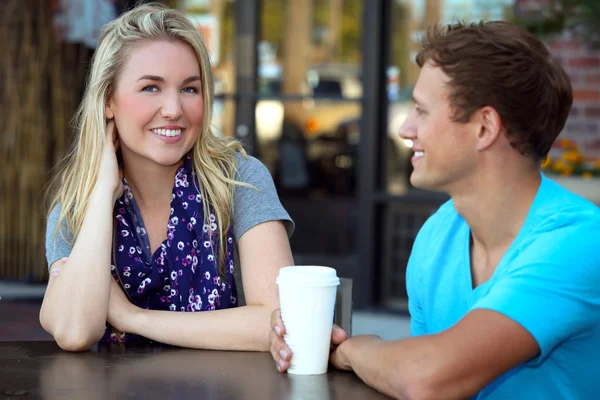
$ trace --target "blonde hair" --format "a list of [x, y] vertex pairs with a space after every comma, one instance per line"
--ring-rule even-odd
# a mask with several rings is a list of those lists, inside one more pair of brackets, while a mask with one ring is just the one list
[[245, 158], [246, 154], [239, 141], [229, 138], [218, 138], [212, 132], [210, 126], [214, 94], [214, 85], [208, 49], [200, 36], [183, 12], [168, 8], [156, 2], [139, 6], [127, 12], [105, 26], [98, 46], [93, 57], [85, 93], [75, 118], [76, 135], [68, 153], [58, 166], [58, 173], [50, 184], [51, 201], [49, 212], [60, 203], [62, 207], [57, 226], [57, 233], [65, 221], [68, 229], [76, 239], [83, 223], [89, 200], [97, 178], [103, 149], [106, 123], [105, 107], [115, 89], [116, 79], [127, 59], [128, 50], [136, 45], [155, 40], [180, 41], [190, 46], [197, 56], [201, 72], [204, 115], [202, 130], [190, 153], [192, 157], [202, 199], [205, 224], [212, 210], [219, 222], [219, 269], [222, 276], [224, 269], [225, 250], [227, 246], [227, 232], [231, 223], [235, 185], [251, 186], [235, 180], [236, 166], [236, 152], [240, 152]]

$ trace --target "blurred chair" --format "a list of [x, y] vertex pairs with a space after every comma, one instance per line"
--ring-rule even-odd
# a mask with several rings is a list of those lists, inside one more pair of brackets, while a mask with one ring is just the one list
[[340, 280], [340, 284], [337, 291], [334, 319], [334, 323], [341, 327], [347, 333], [348, 337], [352, 337], [352, 319], [353, 297], [353, 280], [350, 278], [342, 278]]

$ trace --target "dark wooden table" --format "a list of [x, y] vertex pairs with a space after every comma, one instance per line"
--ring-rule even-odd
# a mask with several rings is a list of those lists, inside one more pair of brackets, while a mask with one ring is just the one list
[[226, 400], [247, 399], [258, 400], [281, 399], [307, 400], [358, 399], [384, 399], [388, 398], [365, 385], [355, 374], [331, 369], [327, 375], [307, 376], [297, 376], [278, 373], [269, 353], [211, 351], [158, 347], [133, 348], [116, 345], [96, 346], [90, 351], [83, 353], [68, 353], [63, 351], [53, 342], [0, 342], [0, 399], [82, 399], [86, 400], [107, 399], [178, 399]]

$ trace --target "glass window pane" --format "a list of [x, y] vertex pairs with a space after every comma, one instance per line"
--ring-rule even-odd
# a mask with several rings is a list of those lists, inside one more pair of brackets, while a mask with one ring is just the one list
[[236, 0], [178, 0], [179, 8], [185, 10], [203, 37], [209, 49], [215, 80], [215, 94], [231, 93], [235, 91], [235, 65], [234, 61], [235, 49], [235, 24], [234, 24]]
[[226, 99], [217, 97], [214, 101], [213, 106], [213, 114], [211, 124], [212, 131], [217, 136], [235, 137], [235, 132], [234, 128], [235, 122], [235, 101], [231, 99]]
[[[361, 20], [363, 0], [261, 0], [258, 84], [259, 99], [256, 109], [257, 154], [272, 173], [282, 202], [297, 224], [291, 243], [296, 261], [300, 263], [326, 262], [338, 268], [344, 263], [339, 261], [355, 253], [355, 226], [358, 213], [356, 190], [357, 182], [357, 148], [360, 137], [361, 100], [362, 96], [361, 67]], [[309, 256], [319, 254], [314, 262]]]
[[[359, 77], [361, 57], [360, 25], [363, 0], [302, 0], [296, 1], [274, 0], [262, 0], [259, 42], [259, 92], [264, 95], [298, 94], [311, 96], [360, 98], [362, 91], [359, 84], [352, 87], [340, 84], [339, 77]], [[333, 74], [335, 79], [330, 79]]]
[[300, 193], [309, 197], [329, 196], [334, 197], [354, 197], [356, 188], [357, 148], [360, 135], [360, 103], [356, 101], [338, 101], [311, 99], [300, 101], [284, 101], [277, 99], [264, 99], [257, 102], [256, 115], [258, 154], [275, 178], [276, 183], [281, 193]]
[[292, 238], [292, 247], [295, 252], [324, 253], [331, 255], [344, 255], [354, 252], [355, 230], [351, 228], [358, 209], [356, 194], [357, 174], [357, 149], [359, 138], [360, 103], [356, 101], [338, 101], [311, 99], [285, 102], [278, 99], [265, 99], [258, 102], [256, 109], [258, 156], [271, 172], [283, 205], [297, 222], [296, 232]]

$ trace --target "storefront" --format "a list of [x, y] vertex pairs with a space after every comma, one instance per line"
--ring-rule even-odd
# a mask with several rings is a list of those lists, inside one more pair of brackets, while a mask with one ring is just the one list
[[[355, 308], [378, 306], [406, 310], [405, 269], [416, 233], [430, 214], [448, 198], [444, 195], [416, 190], [409, 185], [411, 144], [398, 136], [399, 128], [412, 106], [410, 97], [419, 72], [414, 60], [420, 38], [427, 26], [436, 21], [505, 19], [514, 14], [514, 0], [405, 0], [166, 0], [168, 4], [185, 9], [209, 44], [216, 81], [213, 127], [216, 135], [234, 136], [242, 140], [249, 153], [261, 159], [272, 174], [282, 202], [297, 224], [291, 243], [297, 264], [326, 264], [337, 268], [339, 275], [354, 279]], [[69, 124], [82, 92], [87, 65], [99, 30], [58, 29], [75, 20], [64, 5], [112, 3], [102, 18], [131, 6], [131, 1], [79, 0], [8, 0], [0, 5], [1, 11], [14, 17], [1, 27], [3, 52], [2, 109], [14, 117], [5, 119], [0, 130], [2, 156], [8, 167], [3, 169], [0, 185], [0, 278], [42, 282], [45, 278], [43, 189], [51, 168], [63, 155], [69, 139]]]

